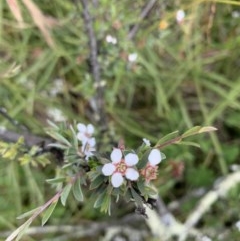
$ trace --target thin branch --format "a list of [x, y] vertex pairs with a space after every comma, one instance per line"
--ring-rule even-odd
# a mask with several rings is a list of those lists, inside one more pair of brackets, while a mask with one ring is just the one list
[[185, 230], [182, 234], [179, 239], [179, 241], [185, 241], [188, 235], [188, 230], [195, 226], [199, 221], [202, 217], [218, 199], [226, 196], [230, 189], [234, 187], [240, 183], [240, 171], [237, 171], [237, 172], [230, 174], [220, 183], [219, 184], [215, 190], [212, 190], [207, 193], [200, 201], [198, 205], [194, 211], [189, 215], [184, 225], [185, 226]]
[[[31, 227], [26, 230], [25, 235], [37, 236], [44, 235], [56, 234], [55, 236], [62, 234], [65, 234], [61, 236], [50, 240], [67, 240], [72, 237], [76, 238], [85, 237], [92, 237], [97, 235], [101, 232], [108, 229], [109, 228], [113, 227], [122, 229], [127, 228], [132, 224], [136, 225], [138, 223], [143, 222], [143, 218], [138, 215], [133, 214], [125, 216], [121, 219], [116, 220], [112, 220], [109, 222], [89, 222], [88, 220], [86, 224], [72, 225], [66, 225], [50, 226], [38, 227], [40, 226]], [[0, 238], [4, 238], [8, 236], [13, 232], [10, 231], [0, 232]]]
[[24, 138], [25, 143], [27, 147], [31, 147], [35, 145], [39, 145], [44, 144], [44, 146], [48, 146], [47, 145], [54, 142], [52, 139], [48, 138], [41, 137], [33, 135], [29, 133], [24, 133], [20, 134], [10, 130], [6, 130], [2, 129], [4, 130], [0, 130], [0, 140], [2, 140], [6, 142], [17, 142], [19, 138], [23, 136]]
[[92, 107], [95, 112], [95, 118], [101, 128], [106, 129], [107, 122], [106, 121], [106, 116], [104, 108], [104, 87], [101, 81], [100, 65], [98, 59], [98, 47], [96, 37], [93, 28], [93, 23], [92, 18], [89, 12], [89, 0], [80, 0], [81, 3], [83, 8], [83, 17], [87, 34], [88, 35], [90, 52], [90, 63], [92, 75], [95, 83], [96, 93], [95, 97], [90, 101], [90, 103]]
[[129, 33], [128, 35], [128, 39], [131, 40], [134, 38], [140, 26], [140, 23], [139, 23], [142, 20], [146, 17], [153, 7], [157, 1], [158, 0], [150, 0], [143, 9], [140, 15], [140, 19], [138, 23], [136, 23], [132, 28]]

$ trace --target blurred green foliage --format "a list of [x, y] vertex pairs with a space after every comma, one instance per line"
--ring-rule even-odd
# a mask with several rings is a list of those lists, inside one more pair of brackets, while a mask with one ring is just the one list
[[[97, 8], [91, 7], [90, 12], [94, 20], [94, 28], [99, 48], [98, 58], [101, 68], [101, 78], [104, 83], [104, 99], [109, 128], [116, 142], [123, 137], [127, 146], [136, 147], [144, 136], [154, 143], [163, 136], [176, 130], [183, 131], [196, 125], [211, 125], [218, 128], [218, 132], [190, 139], [200, 144], [201, 148], [174, 145], [164, 149], [167, 159], [162, 165], [157, 183], [160, 192], [168, 202], [177, 200], [193, 189], [199, 187], [210, 188], [216, 179], [228, 173], [232, 164], [239, 164], [240, 108], [240, 64], [239, 60], [240, 38], [240, 4], [236, 1], [158, 1], [144, 19], [139, 18], [146, 1], [114, 1], [100, 0]], [[54, 44], [50, 47], [44, 35], [35, 24], [26, 6], [19, 1], [26, 26], [21, 29], [5, 1], [0, 1], [0, 107], [6, 109], [11, 117], [36, 135], [44, 135], [44, 129], [47, 125], [46, 120], [58, 121], [64, 119], [69, 122], [94, 122], [92, 118], [93, 112], [88, 103], [96, 93], [96, 87], [90, 71], [89, 60], [89, 40], [85, 30], [81, 5], [68, 1], [46, 1], [34, 1], [42, 11]], [[0, 230], [11, 229], [19, 224], [14, 217], [35, 207], [55, 193], [49, 185], [45, 183], [45, 179], [53, 177], [57, 171], [57, 165], [53, 161], [47, 169], [43, 167], [20, 166], [17, 160], [0, 160], [0, 166]], [[54, 224], [74, 223], [81, 218], [101, 218], [100, 214], [91, 208], [91, 199], [89, 205], [81, 206], [69, 200], [66, 210], [59, 205], [50, 222]], [[215, 214], [209, 214], [203, 221], [205, 226], [215, 226], [224, 209], [221, 204], [216, 204]], [[235, 210], [239, 201], [239, 189], [228, 202], [231, 210]], [[184, 22], [176, 23], [175, 16], [177, 9], [182, 9], [187, 13]], [[0, 115], [1, 126], [21, 132]], [[135, 37], [130, 41], [127, 36], [135, 24], [139, 24], [139, 28]], [[107, 34], [117, 39], [116, 45], [106, 42]], [[137, 53], [137, 60], [132, 62], [127, 59], [131, 53]], [[179, 218], [188, 215], [179, 209]], [[102, 141], [109, 141], [104, 135]], [[191, 200], [186, 205], [192, 206]], [[116, 216], [125, 212], [119, 211]]]

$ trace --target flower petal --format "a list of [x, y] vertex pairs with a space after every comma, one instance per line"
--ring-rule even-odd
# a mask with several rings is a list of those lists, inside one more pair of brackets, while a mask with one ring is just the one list
[[120, 149], [116, 148], [112, 151], [112, 152], [110, 157], [113, 163], [119, 163], [121, 161], [122, 157], [122, 151]]
[[96, 143], [96, 142], [95, 138], [90, 138], [89, 140], [88, 138], [88, 143], [90, 147], [95, 147]]
[[108, 176], [112, 175], [116, 168], [112, 163], [107, 163], [106, 165], [105, 163], [102, 169], [102, 173], [106, 176]]
[[135, 169], [131, 168], [127, 168], [125, 175], [127, 179], [132, 180], [137, 180], [139, 176], [138, 170], [137, 172]]
[[153, 149], [150, 153], [148, 157], [149, 163], [153, 166], [154, 166], [160, 163], [161, 161], [161, 154], [159, 150], [155, 149]]
[[138, 156], [136, 154], [130, 153], [126, 155], [125, 158], [125, 162], [128, 166], [132, 166], [137, 164], [139, 160]]
[[94, 126], [92, 124], [88, 124], [87, 127], [87, 133], [91, 135], [94, 133]]
[[87, 128], [84, 124], [80, 123], [78, 125], [77, 123], [77, 128], [79, 131], [80, 132], [85, 133], [87, 130]]
[[112, 175], [111, 182], [113, 186], [113, 187], [117, 188], [122, 185], [124, 179], [123, 178], [121, 174], [119, 173], [115, 173]]

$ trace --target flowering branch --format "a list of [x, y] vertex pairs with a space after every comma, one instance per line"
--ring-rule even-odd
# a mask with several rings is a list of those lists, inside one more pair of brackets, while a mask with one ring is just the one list
[[[91, 191], [91, 195], [95, 198], [94, 208], [100, 208], [101, 211], [111, 213], [111, 208], [112, 198], [118, 199], [123, 196], [127, 201], [133, 201], [136, 206], [136, 211], [147, 217], [150, 209], [154, 207], [154, 203], [159, 201], [156, 197], [158, 196], [157, 189], [153, 186], [152, 181], [157, 179], [158, 169], [159, 165], [166, 157], [159, 149], [171, 144], [178, 143], [183, 139], [189, 136], [205, 132], [210, 132], [216, 130], [214, 127], [195, 127], [191, 129], [179, 136], [173, 137], [176, 133], [170, 134], [162, 138], [155, 146], [151, 147], [151, 143], [144, 138], [141, 146], [134, 150], [125, 147], [123, 143], [119, 143], [118, 147], [114, 147], [109, 158], [104, 154], [96, 152], [96, 140], [94, 136], [95, 129], [92, 124], [85, 125], [81, 123], [73, 126], [62, 125], [58, 126], [53, 123], [49, 122], [51, 127], [47, 129], [47, 133], [58, 142], [49, 145], [49, 147], [56, 148], [62, 151], [64, 160], [64, 164], [59, 174], [55, 178], [46, 180], [47, 182], [56, 185], [57, 192], [55, 196], [43, 205], [32, 212], [22, 215], [24, 217], [32, 215], [26, 222], [10, 235], [6, 241], [10, 241], [22, 235], [26, 229], [39, 214], [46, 210], [41, 223], [45, 224], [51, 215], [59, 199], [64, 207], [71, 191], [77, 201], [83, 202], [84, 198], [84, 194], [82, 191], [82, 185], [88, 185]], [[163, 215], [166, 210], [162, 204], [159, 215]]]

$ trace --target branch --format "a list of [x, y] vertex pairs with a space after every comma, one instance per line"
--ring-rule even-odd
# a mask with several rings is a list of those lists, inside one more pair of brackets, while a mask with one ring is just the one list
[[188, 216], [187, 220], [184, 225], [185, 229], [181, 236], [180, 235], [179, 241], [185, 241], [188, 235], [188, 230], [195, 226], [199, 221], [202, 217], [218, 199], [226, 196], [230, 189], [234, 187], [240, 183], [240, 171], [237, 171], [237, 172], [230, 174], [220, 183], [218, 185], [215, 190], [212, 190], [207, 193], [200, 201], [198, 205], [194, 211]]
[[[96, 236], [104, 231], [108, 231], [108, 229], [116, 229], [120, 232], [126, 229], [126, 232], [130, 230], [137, 234], [138, 230], [133, 230], [130, 226], [132, 224], [136, 225], [144, 220], [140, 215], [128, 215], [119, 220], [112, 220], [109, 222], [90, 222], [90, 224], [88, 220], [86, 224], [73, 225], [47, 226], [42, 227], [37, 226], [28, 228], [25, 232], [25, 235], [37, 236], [55, 234], [55, 236], [62, 235], [51, 239], [53, 241], [68, 240], [71, 238], [92, 237]], [[4, 238], [8, 236], [13, 232], [10, 231], [0, 232], [0, 238]], [[143, 234], [143, 232], [139, 232], [139, 233]]]
[[[156, 2], [158, 1], [156, 0], [150, 0], [143, 9], [140, 15], [140, 19], [139, 22], [145, 18], [151, 10]], [[132, 28], [129, 33], [128, 36], [128, 40], [132, 40], [135, 36], [139, 28], [140, 24], [138, 23], [136, 23]]]
[[83, 17], [89, 41], [90, 55], [90, 63], [92, 75], [95, 83], [96, 90], [96, 94], [95, 96], [90, 103], [96, 115], [95, 118], [96, 120], [100, 125], [103, 129], [107, 129], [106, 126], [107, 122], [106, 121], [106, 117], [104, 107], [104, 90], [103, 85], [101, 82], [100, 71], [100, 67], [98, 59], [98, 49], [96, 37], [93, 28], [93, 23], [92, 18], [89, 12], [89, 0], [80, 0], [81, 3], [83, 8]]
[[23, 136], [24, 138], [25, 143], [27, 147], [31, 147], [35, 145], [39, 145], [44, 144], [44, 146], [48, 146], [47, 145], [54, 142], [52, 139], [48, 138], [41, 137], [33, 135], [29, 133], [24, 133], [20, 134], [10, 130], [0, 130], [0, 140], [2, 140], [6, 142], [17, 142], [19, 138]]

